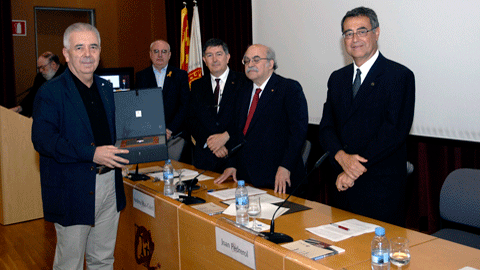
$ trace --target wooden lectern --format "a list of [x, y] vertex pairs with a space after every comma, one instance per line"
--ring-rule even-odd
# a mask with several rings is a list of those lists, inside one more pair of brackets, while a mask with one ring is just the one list
[[32, 119], [23, 116], [10, 110], [0, 106], [0, 223], [4, 225], [26, 221], [43, 217], [43, 211], [41, 195], [39, 163], [39, 155], [34, 149], [31, 139], [31, 133]]

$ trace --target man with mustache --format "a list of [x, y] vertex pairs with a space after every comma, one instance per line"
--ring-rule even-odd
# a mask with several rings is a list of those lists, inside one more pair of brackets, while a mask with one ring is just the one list
[[208, 68], [210, 74], [192, 82], [192, 90], [189, 108], [188, 121], [189, 130], [196, 142], [194, 153], [193, 164], [196, 168], [221, 172], [225, 169], [226, 161], [222, 159], [228, 154], [228, 149], [234, 148], [228, 129], [233, 127], [234, 119], [234, 112], [236, 97], [245, 82], [245, 76], [241, 73], [230, 70], [228, 66], [230, 56], [227, 44], [220, 39], [212, 38], [205, 43], [203, 47], [203, 60]]
[[38, 72], [34, 80], [33, 86], [27, 90], [28, 93], [18, 106], [10, 109], [21, 114], [27, 117], [32, 117], [33, 105], [34, 100], [39, 88], [47, 81], [52, 79], [60, 75], [64, 72], [65, 68], [60, 62], [59, 57], [51, 52], [47, 51], [40, 56], [37, 61], [37, 68]]
[[331, 161], [338, 173], [336, 184], [339, 193], [335, 193], [338, 206], [345, 210], [401, 226], [405, 225], [405, 196], [407, 169], [406, 164], [406, 142], [413, 120], [415, 96], [415, 82], [413, 72], [404, 66], [387, 59], [379, 52], [377, 42], [381, 33], [376, 13], [368, 8], [360, 7], [347, 12], [342, 21], [342, 32], [346, 51], [353, 59], [353, 63], [333, 72], [328, 81], [327, 99], [324, 105], [322, 119], [320, 123], [320, 143], [325, 150], [330, 152]]
[[57, 242], [53, 269], [83, 269], [85, 255], [88, 269], [113, 269], [114, 253], [120, 211], [125, 207], [126, 201], [121, 170], [129, 161], [116, 155], [129, 152], [112, 146], [116, 140], [115, 127], [115, 108], [112, 84], [93, 74], [100, 61], [100, 36], [98, 31], [92, 24], [76, 23], [67, 28], [64, 34], [64, 46], [63, 53], [69, 68], [56, 79], [45, 83], [40, 89], [35, 99], [33, 115], [32, 136], [33, 145], [40, 155], [40, 171], [43, 206], [45, 220], [54, 223], [57, 235]]
[[136, 74], [136, 88], [149, 88], [162, 87], [164, 109], [168, 146], [168, 150], [169, 158], [175, 160], [180, 159], [185, 142], [184, 138], [186, 134], [182, 133], [182, 136], [170, 139], [184, 131], [184, 124], [187, 112], [187, 106], [190, 92], [188, 82], [188, 76], [187, 72], [169, 64], [171, 53], [170, 46], [166, 41], [158, 40], [151, 43], [149, 53], [152, 65], [141, 71]]
[[306, 139], [308, 124], [308, 114], [307, 103], [301, 85], [296, 81], [279, 76], [275, 72], [277, 65], [274, 50], [260, 43], [249, 47], [246, 52], [243, 59], [246, 75], [252, 82], [246, 84], [239, 96], [236, 115], [238, 119], [235, 132], [235, 142], [245, 142], [234, 160], [219, 178], [214, 183], [221, 183], [232, 175], [234, 180], [241, 179], [253, 184], [257, 187], [274, 189], [274, 192], [283, 193], [290, 192], [305, 176], [306, 172], [301, 156], [301, 151]]

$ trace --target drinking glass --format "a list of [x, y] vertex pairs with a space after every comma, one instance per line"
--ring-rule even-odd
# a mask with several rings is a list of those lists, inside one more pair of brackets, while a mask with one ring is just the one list
[[248, 210], [247, 212], [250, 217], [253, 217], [253, 225], [252, 229], [255, 230], [256, 230], [257, 226], [256, 225], [256, 217], [260, 215], [261, 211], [261, 207], [260, 198], [259, 196], [249, 197], [249, 205]]
[[395, 237], [397, 238], [392, 238], [390, 241], [390, 262], [395, 265], [401, 270], [402, 266], [407, 265], [410, 261], [411, 256], [409, 250], [408, 239], [401, 237]]

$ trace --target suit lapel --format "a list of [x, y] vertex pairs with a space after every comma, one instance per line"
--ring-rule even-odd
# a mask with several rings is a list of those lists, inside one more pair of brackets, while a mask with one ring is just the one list
[[164, 82], [162, 91], [163, 90], [164, 92], [166, 88], [167, 90], [165, 91], [168, 91], [168, 89], [171, 89], [172, 79], [172, 78], [174, 75], [172, 70], [170, 64], [167, 68]]
[[231, 71], [230, 71], [226, 81], [225, 84], [220, 102], [220, 107], [218, 112], [219, 116], [226, 108], [227, 104], [228, 101], [232, 100], [234, 94], [236, 93], [234, 91], [236, 82], [236, 78], [235, 74]]
[[93, 137], [93, 132], [92, 130], [90, 121], [82, 99], [77, 89], [73, 80], [72, 76], [75, 76], [69, 71], [68, 71], [65, 77], [67, 85], [66, 96], [70, 99], [78, 114], [80, 119], [81, 119], [85, 126], [86, 130], [88, 130], [89, 134]]
[[[107, 84], [99, 78], [97, 76], [95, 79], [95, 83], [97, 84], [97, 88], [99, 92], [104, 108], [109, 126], [111, 136], [111, 140], [114, 144], [116, 136], [116, 131], [115, 133], [116, 128], [114, 125], [114, 115], [115, 114], [111, 113], [115, 111], [113, 96], [113, 94], [109, 92], [114, 90], [113, 89], [107, 86]], [[108, 97], [112, 96], [111, 97], [113, 98], [106, 98]]]

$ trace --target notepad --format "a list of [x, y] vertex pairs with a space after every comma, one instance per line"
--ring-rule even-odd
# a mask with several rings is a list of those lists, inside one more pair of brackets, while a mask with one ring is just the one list
[[299, 240], [291, 243], [283, 244], [282, 246], [290, 250], [309, 258], [313, 260], [319, 260], [329, 256], [335, 255], [344, 252], [345, 250], [338, 247], [323, 243], [314, 239], [309, 239], [305, 240]]

